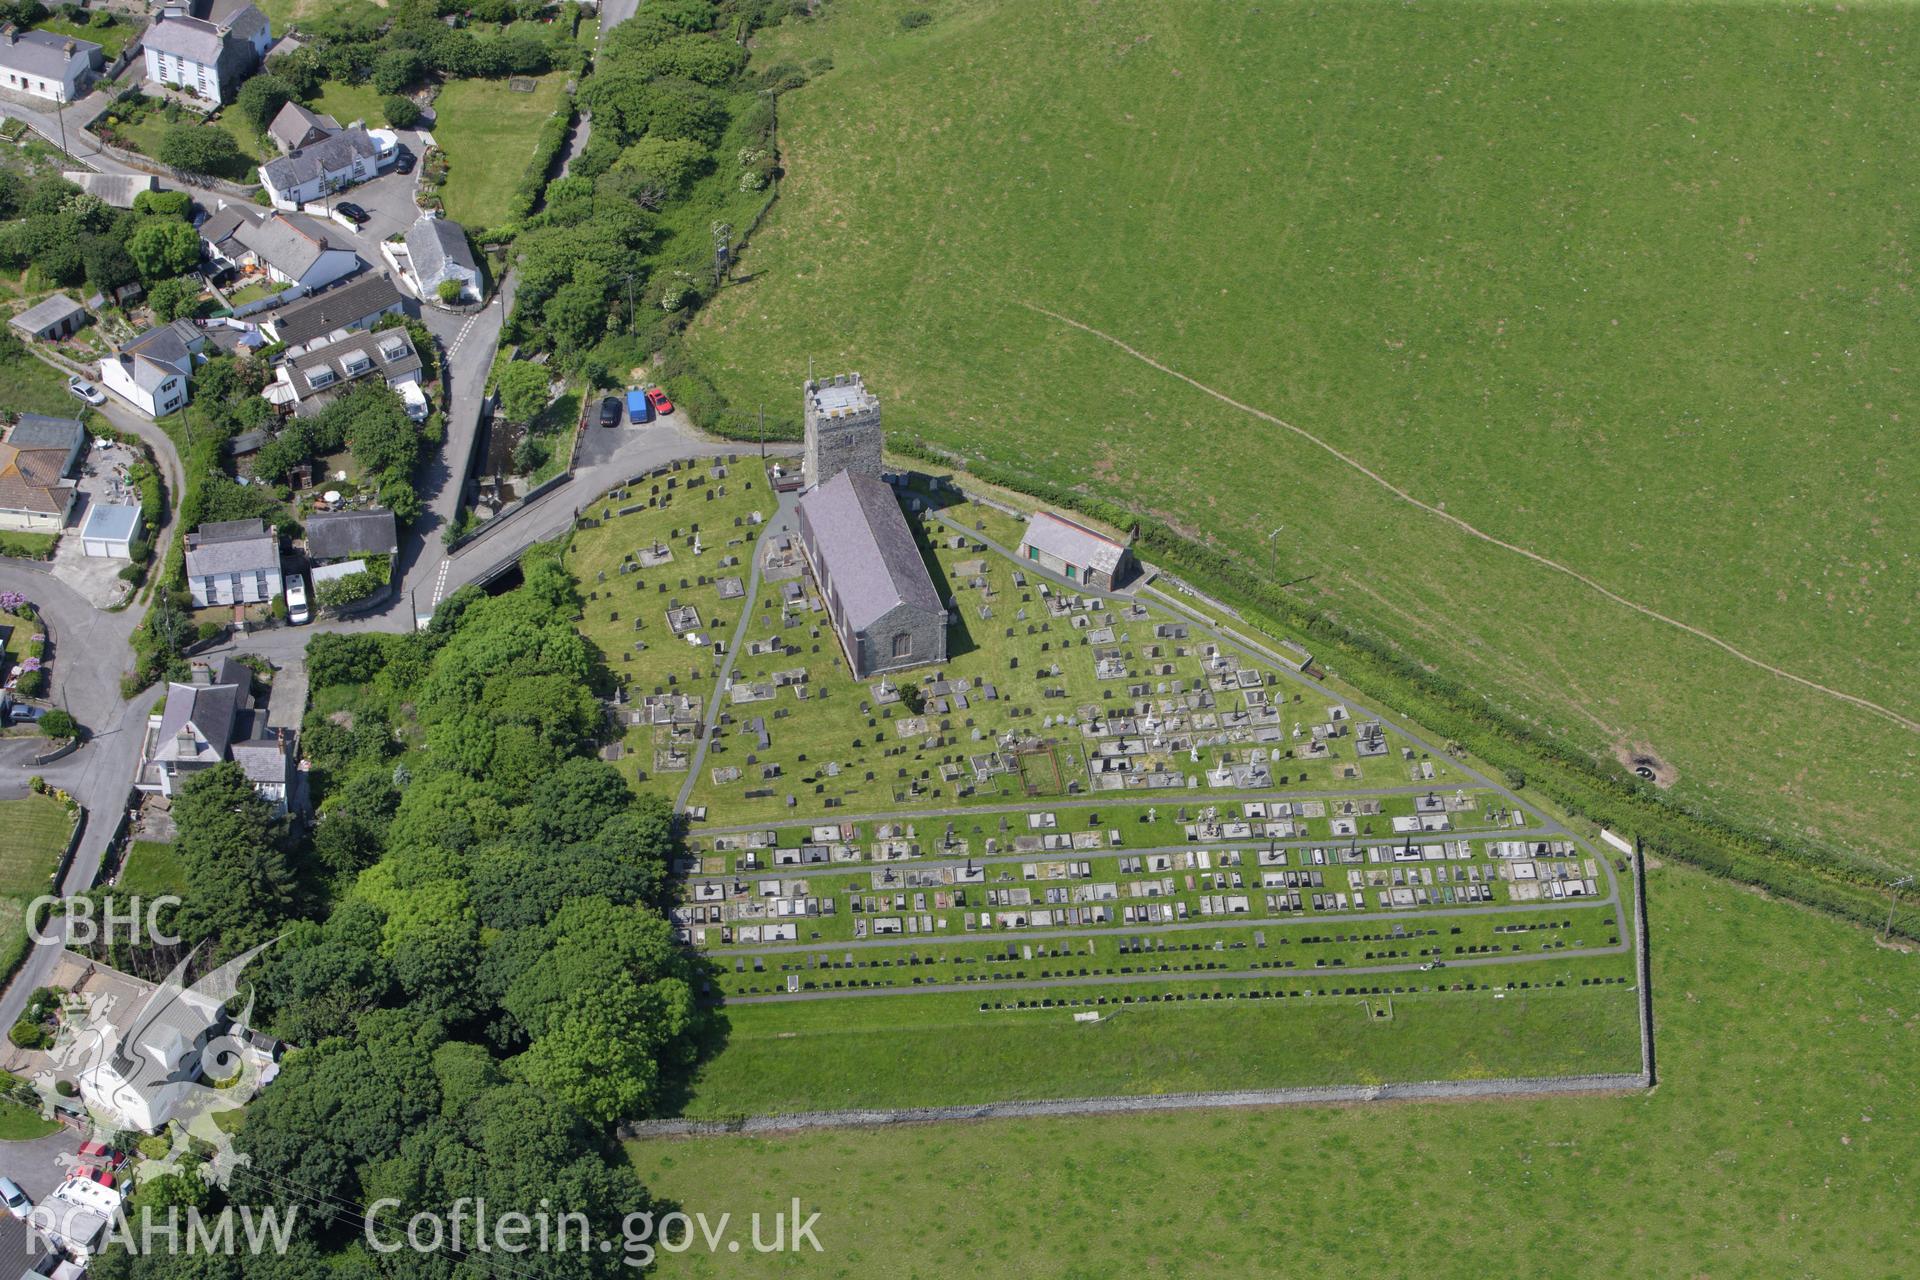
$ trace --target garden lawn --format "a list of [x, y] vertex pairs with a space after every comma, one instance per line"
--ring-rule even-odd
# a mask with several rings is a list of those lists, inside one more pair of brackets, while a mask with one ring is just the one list
[[540, 128], [560, 105], [568, 75], [562, 70], [536, 78], [536, 89], [529, 94], [511, 91], [508, 80], [469, 79], [450, 81], [435, 100], [436, 121], [432, 134], [448, 158], [450, 176], [443, 192], [446, 216], [472, 226], [495, 226], [506, 218], [510, 199], [532, 159]]
[[22, 346], [0, 340], [0, 405], [13, 412], [31, 412], [68, 417], [85, 410], [85, 406], [66, 391], [64, 375], [34, 357]]
[[27, 950], [28, 941], [24, 924], [25, 906], [34, 898], [49, 891], [50, 878], [72, 834], [74, 819], [63, 804], [49, 797], [33, 794], [17, 799], [0, 801], [0, 830], [8, 834], [0, 844], [0, 976], [10, 976]]
[[315, 112], [333, 117], [344, 127], [356, 120], [363, 120], [369, 128], [385, 127], [385, 118], [381, 108], [382, 97], [370, 83], [349, 84], [337, 81], [328, 81], [322, 85], [320, 95], [306, 105]]
[[757, 38], [756, 66], [832, 57], [834, 68], [780, 101], [783, 196], [742, 262], [753, 283], [723, 291], [690, 332], [691, 351], [736, 407], [766, 402], [793, 426], [806, 370], [860, 369], [884, 402], [891, 435], [964, 454], [989, 474], [1085, 493], [1201, 538], [1246, 577], [1295, 579], [1298, 604], [1379, 637], [1508, 714], [1601, 758], [1642, 746], [1674, 766], [1677, 803], [1824, 849], [1872, 879], [1920, 864], [1907, 832], [1920, 768], [1920, 732], [1776, 675], [1411, 504], [1282, 424], [1250, 415], [1033, 306], [1102, 330], [1180, 373], [1318, 437], [1417, 499], [1782, 668], [1920, 720], [1911, 638], [1920, 619], [1920, 509], [1901, 478], [1920, 474], [1920, 438], [1905, 420], [1920, 388], [1903, 297], [1917, 236], [1903, 175], [1920, 163], [1920, 12], [1906, 6], [1602, 5], [1547, 2], [1041, 5], [1009, 0], [949, 0], [921, 30], [901, 29], [899, 0], [840, 0]]
[[8, 1100], [0, 1100], [0, 1141], [28, 1141], [47, 1136], [59, 1129], [58, 1123], [43, 1117], [36, 1109]]
[[[199, 126], [221, 129], [233, 136], [240, 149], [243, 159], [233, 172], [218, 175], [235, 181], [248, 182], [258, 181], [255, 167], [263, 160], [261, 140], [231, 106], [219, 119]], [[133, 147], [150, 158], [157, 158], [162, 138], [176, 121], [168, 119], [163, 108], [155, 107], [136, 123], [121, 123], [117, 128], [121, 139], [132, 143]], [[183, 123], [195, 123], [196, 118], [185, 118], [191, 113], [183, 113]]]
[[[1868, 933], [1682, 868], [1654, 870], [1649, 886], [1662, 1081], [1656, 1091], [1607, 1097], [1177, 1113], [896, 1127], [888, 1130], [628, 1144], [649, 1189], [687, 1212], [771, 1213], [797, 1195], [824, 1248], [782, 1258], [783, 1275], [944, 1277], [1257, 1276], [1305, 1276], [1420, 1275], [1440, 1280], [1581, 1275], [1902, 1275], [1916, 1247], [1903, 1171], [1920, 1164], [1920, 1117], [1909, 1104], [1910, 1082], [1920, 1070], [1920, 957], [1877, 947]], [[744, 1247], [739, 1255], [694, 1253], [663, 1261], [662, 1278], [760, 1274], [765, 1264]], [[889, 1076], [901, 1070], [888, 1049], [872, 1068]]]
[[155, 897], [166, 894], [183, 895], [186, 891], [184, 871], [175, 846], [170, 843], [144, 840], [135, 842], [128, 854], [116, 887], [126, 894], [147, 897]]
[[58, 533], [0, 532], [0, 556], [30, 559], [45, 559], [51, 554], [59, 539]]

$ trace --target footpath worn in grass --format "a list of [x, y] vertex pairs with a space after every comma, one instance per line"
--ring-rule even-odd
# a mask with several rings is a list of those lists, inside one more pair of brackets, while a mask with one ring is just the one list
[[742, 262], [754, 278], [721, 294], [689, 335], [693, 350], [737, 407], [764, 403], [795, 419], [805, 370], [859, 369], [886, 402], [889, 432], [1154, 516], [1237, 557], [1247, 573], [1298, 579], [1299, 600], [1392, 640], [1517, 717], [1550, 725], [1597, 755], [1644, 744], [1677, 769], [1676, 799], [1870, 863], [1916, 865], [1904, 831], [1920, 761], [1920, 734], [1777, 677], [1418, 509], [1326, 451], [1023, 304], [1067, 314], [1232, 397], [1311, 432], [1417, 498], [1782, 667], [1917, 717], [1912, 645], [1920, 587], [1920, 511], [1898, 479], [1920, 472], [1920, 440], [1903, 420], [1920, 384], [1904, 307], [1914, 232], [1904, 174], [1920, 159], [1920, 64], [1907, 55], [1920, 14], [1906, 6], [1507, 3], [1040, 4], [969, 0], [927, 6], [932, 24], [903, 31], [900, 2], [843, 0], [761, 37], [756, 63], [798, 62], [831, 53], [835, 68], [781, 101], [783, 198]]
[[[824, 1213], [817, 1232], [827, 1252], [784, 1257], [785, 1275], [991, 1277], [1415, 1275], [1472, 1280], [1488, 1275], [1902, 1276], [1920, 1245], [1910, 1211], [1910, 1170], [1920, 1165], [1920, 1122], [1909, 1097], [1920, 1062], [1920, 958], [1876, 947], [1869, 934], [1682, 868], [1663, 868], [1650, 877], [1662, 1084], [1653, 1093], [1604, 1098], [1295, 1109], [963, 1124], [783, 1137], [630, 1144], [629, 1151], [651, 1189], [690, 1211], [770, 1212], [793, 1196]], [[759, 1274], [765, 1263], [743, 1247], [743, 1254], [670, 1258], [663, 1277]]]

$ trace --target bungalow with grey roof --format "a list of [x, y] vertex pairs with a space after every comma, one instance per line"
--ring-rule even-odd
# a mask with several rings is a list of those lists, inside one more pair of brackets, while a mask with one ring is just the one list
[[88, 317], [85, 307], [63, 293], [57, 293], [10, 319], [9, 326], [28, 340], [55, 340], [72, 335], [86, 324]]
[[285, 345], [287, 356], [300, 356], [312, 348], [344, 338], [352, 331], [369, 328], [386, 315], [405, 313], [404, 298], [385, 272], [366, 274], [272, 309], [254, 317], [271, 340]]
[[63, 528], [76, 496], [77, 488], [69, 477], [85, 449], [86, 435], [82, 421], [23, 413], [0, 445], [0, 530], [58, 533]]
[[377, 176], [381, 146], [362, 128], [350, 128], [333, 133], [259, 166], [261, 182], [276, 209], [292, 210]]
[[[422, 300], [459, 301], [477, 300], [481, 289], [480, 272], [463, 225], [426, 212], [411, 226], [404, 238], [412, 283]], [[440, 286], [447, 281], [457, 282], [460, 291], [452, 298], [440, 298]]]
[[200, 226], [202, 244], [211, 259], [240, 268], [259, 270], [276, 282], [299, 286], [311, 293], [355, 272], [362, 263], [339, 231], [303, 214], [265, 211], [238, 204], [226, 204]]
[[40, 30], [19, 31], [12, 23], [0, 25], [0, 88], [61, 103], [73, 102], [84, 96], [94, 79], [103, 71], [105, 63], [102, 45]]

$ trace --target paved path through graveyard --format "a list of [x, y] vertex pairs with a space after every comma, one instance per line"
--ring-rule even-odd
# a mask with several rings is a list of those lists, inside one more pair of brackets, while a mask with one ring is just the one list
[[1548, 569], [1571, 578], [1614, 603], [1707, 642], [1744, 663], [1804, 687], [1884, 717], [1909, 730], [1920, 733], [1920, 722], [1864, 697], [1841, 691], [1789, 670], [1774, 665], [1748, 653], [1716, 635], [1619, 594], [1584, 573], [1531, 550], [1488, 533], [1440, 507], [1422, 501], [1357, 460], [1317, 436], [1274, 415], [1237, 400], [1149, 356], [1108, 333], [1041, 306], [1023, 301], [1020, 305], [1113, 345], [1133, 358], [1244, 413], [1294, 433], [1371, 480], [1405, 502], [1452, 525], [1473, 538], [1521, 556]]
[[[999, 813], [1110, 808], [1120, 805], [1170, 807], [1181, 801], [1196, 807], [1251, 802], [1286, 802], [1343, 800], [1348, 798], [1436, 794], [1467, 788], [1424, 782], [1416, 784], [1312, 790], [1274, 791], [1203, 790], [1182, 788], [1107, 793], [1099, 797], [1046, 798], [968, 805], [926, 808], [898, 808], [854, 814], [836, 813], [829, 818], [781, 818], [752, 823], [697, 827], [700, 835], [746, 834], [765, 830], [872, 822], [907, 821], [932, 818], [991, 817]], [[1558, 825], [1543, 816], [1539, 825]], [[1339, 701], [1351, 704], [1351, 700], [1329, 693]], [[1426, 832], [1414, 834], [1432, 836], [1448, 833]], [[1483, 784], [1477, 780], [1471, 785], [1478, 790]], [[1502, 790], [1502, 799], [1512, 799]]]
[[684, 813], [707, 754], [707, 748], [728, 698], [731, 674], [751, 619], [762, 577], [762, 550], [772, 545], [769, 538], [792, 528], [798, 494], [779, 494], [775, 511], [755, 539], [750, 557], [750, 571], [742, 601], [741, 613], [715, 679], [714, 692], [704, 714], [702, 729], [676, 802], [676, 809]]
[[[1133, 974], [1068, 976], [1049, 978], [857, 988], [728, 997], [727, 1005], [773, 1004], [869, 996], [960, 994], [1073, 987], [1157, 984], [1178, 982], [1312, 978], [1328, 979], [1358, 975], [1408, 974], [1421, 972], [1424, 961], [1410, 961], [1405, 964], [1319, 967], [1303, 969], [1169, 970]], [[1608, 946], [1446, 960], [1444, 970], [1620, 955], [1633, 949], [1630, 941]]]
[[[1107, 857], [1140, 857], [1201, 851], [1211, 853], [1258, 853], [1270, 850], [1336, 847], [1326, 838], [1290, 838], [1258, 841], [1235, 840], [1218, 843], [1183, 842], [1170, 845], [1101, 847], [1097, 849], [1056, 849], [976, 855], [941, 854], [905, 859], [780, 864], [691, 877], [710, 881], [728, 878], [791, 879], [896, 870], [905, 873], [966, 866], [987, 866], [1034, 862], [1080, 861]], [[1495, 831], [1472, 829], [1424, 834], [1412, 845], [1435, 844], [1438, 835], [1451, 842], [1506, 838], [1530, 840], [1559, 836], [1571, 840], [1571, 833], [1553, 823], [1549, 828], [1505, 828]], [[1338, 849], [1408, 847], [1410, 842], [1403, 836], [1336, 838]], [[1458, 864], [1458, 859], [1429, 859], [1423, 858], [1371, 864], [1378, 867]], [[1342, 867], [1367, 865], [1343, 862], [1296, 868], [1268, 868], [1257, 864], [1243, 868], [1254, 872], [1275, 869], [1336, 871]], [[1195, 869], [1209, 874], [1242, 868], [1224, 865]]]

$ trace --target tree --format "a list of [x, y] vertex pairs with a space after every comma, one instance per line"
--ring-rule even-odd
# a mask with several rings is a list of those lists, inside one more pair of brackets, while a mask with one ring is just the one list
[[500, 411], [507, 421], [523, 424], [532, 421], [546, 406], [549, 398], [550, 376], [544, 367], [533, 363], [516, 361], [506, 365], [496, 376], [496, 387], [500, 396]]
[[199, 260], [200, 246], [198, 234], [189, 223], [171, 219], [145, 221], [134, 231], [127, 245], [127, 251], [144, 279], [157, 281], [179, 276], [195, 267]]
[[465, 281], [457, 278], [449, 278], [441, 280], [436, 287], [436, 294], [441, 302], [451, 304], [456, 303], [461, 300], [467, 290], [468, 286]]
[[191, 198], [186, 192], [150, 190], [140, 192], [134, 197], [132, 208], [135, 214], [148, 217], [164, 217], [188, 220], [191, 212]]
[[370, 80], [376, 91], [389, 97], [398, 95], [425, 76], [427, 67], [419, 51], [407, 48], [395, 48], [382, 51], [374, 60]]
[[147, 301], [158, 321], [164, 322], [190, 316], [197, 310], [203, 287], [199, 279], [189, 276], [181, 276], [160, 281], [148, 288]]
[[667, 197], [682, 196], [709, 163], [710, 153], [706, 146], [689, 138], [661, 137], [649, 134], [626, 148], [613, 170], [614, 174], [630, 173], [632, 183], [660, 188]]
[[73, 717], [64, 709], [54, 708], [41, 717], [40, 728], [43, 735], [51, 739], [64, 739], [76, 736], [79, 730], [79, 726]]
[[233, 136], [222, 129], [183, 123], [168, 127], [156, 150], [156, 160], [185, 174], [217, 176], [235, 174], [244, 167], [244, 159]]
[[274, 73], [262, 73], [249, 78], [241, 87], [235, 99], [235, 107], [257, 131], [264, 134], [275, 117], [294, 96], [293, 87]]
[[81, 237], [80, 248], [89, 286], [103, 293], [109, 293], [140, 280], [141, 273], [122, 241], [112, 235], [86, 234]]
[[382, 110], [387, 124], [394, 128], [410, 128], [418, 122], [423, 114], [421, 108], [412, 99], [395, 93], [382, 99]]
[[295, 880], [280, 845], [281, 831], [270, 804], [254, 787], [238, 764], [228, 761], [192, 774], [180, 787], [172, 807], [179, 834], [177, 845], [188, 889], [182, 919], [191, 939], [218, 938], [227, 955], [268, 939], [276, 922], [288, 915], [295, 897]]

